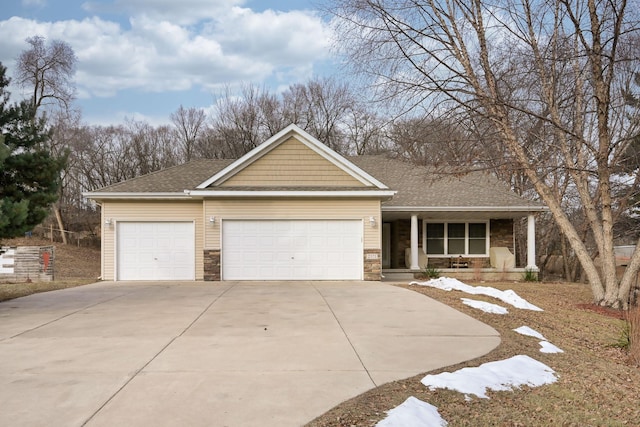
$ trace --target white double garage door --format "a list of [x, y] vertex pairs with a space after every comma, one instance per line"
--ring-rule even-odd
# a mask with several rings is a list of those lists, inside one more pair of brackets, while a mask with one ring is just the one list
[[[363, 224], [361, 220], [223, 220], [222, 224], [221, 247], [222, 280], [361, 280], [363, 276]], [[118, 280], [195, 280], [195, 231], [193, 222], [118, 222]]]

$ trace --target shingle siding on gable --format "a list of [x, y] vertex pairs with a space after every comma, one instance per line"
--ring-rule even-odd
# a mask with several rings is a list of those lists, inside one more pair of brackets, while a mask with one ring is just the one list
[[275, 148], [220, 185], [220, 187], [256, 186], [264, 187], [275, 186], [288, 186], [295, 185], [301, 187], [365, 187], [362, 183], [307, 147], [295, 138], [292, 137]]

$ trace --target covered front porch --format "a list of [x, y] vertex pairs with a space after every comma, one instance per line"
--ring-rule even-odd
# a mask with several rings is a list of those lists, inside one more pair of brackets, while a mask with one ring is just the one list
[[[545, 208], [532, 209], [528, 206], [520, 209], [499, 210], [495, 208], [484, 210], [477, 208], [464, 208], [441, 210], [430, 208], [404, 210], [391, 207], [382, 208], [382, 276], [385, 281], [424, 279], [428, 270], [437, 271], [439, 275], [471, 281], [521, 280], [527, 272], [537, 273], [535, 239], [535, 213]], [[517, 221], [526, 217], [526, 253], [524, 257], [518, 255], [515, 229]]]

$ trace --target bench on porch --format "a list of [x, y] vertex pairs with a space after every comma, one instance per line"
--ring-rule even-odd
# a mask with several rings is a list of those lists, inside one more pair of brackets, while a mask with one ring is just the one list
[[461, 257], [463, 256], [459, 256], [457, 257], [451, 257], [449, 260], [449, 268], [469, 268], [470, 264], [471, 264], [470, 259], [466, 258]]

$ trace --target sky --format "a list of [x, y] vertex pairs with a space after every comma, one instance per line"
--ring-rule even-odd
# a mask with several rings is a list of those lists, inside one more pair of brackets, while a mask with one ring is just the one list
[[[0, 61], [7, 69], [9, 78], [14, 76], [15, 62], [20, 52], [28, 48], [27, 38], [37, 35], [67, 42], [73, 49], [77, 57], [75, 106], [81, 109], [84, 123], [103, 125], [122, 123], [126, 118], [146, 121], [154, 125], [168, 123], [170, 114], [181, 106], [209, 109], [228, 86], [234, 91], [244, 84], [253, 84], [278, 93], [294, 83], [303, 83], [314, 77], [330, 76], [336, 72], [336, 60], [331, 55], [331, 33], [328, 20], [324, 19], [312, 0], [4, 0], [0, 9]], [[11, 85], [14, 101], [28, 93], [23, 89]]]

